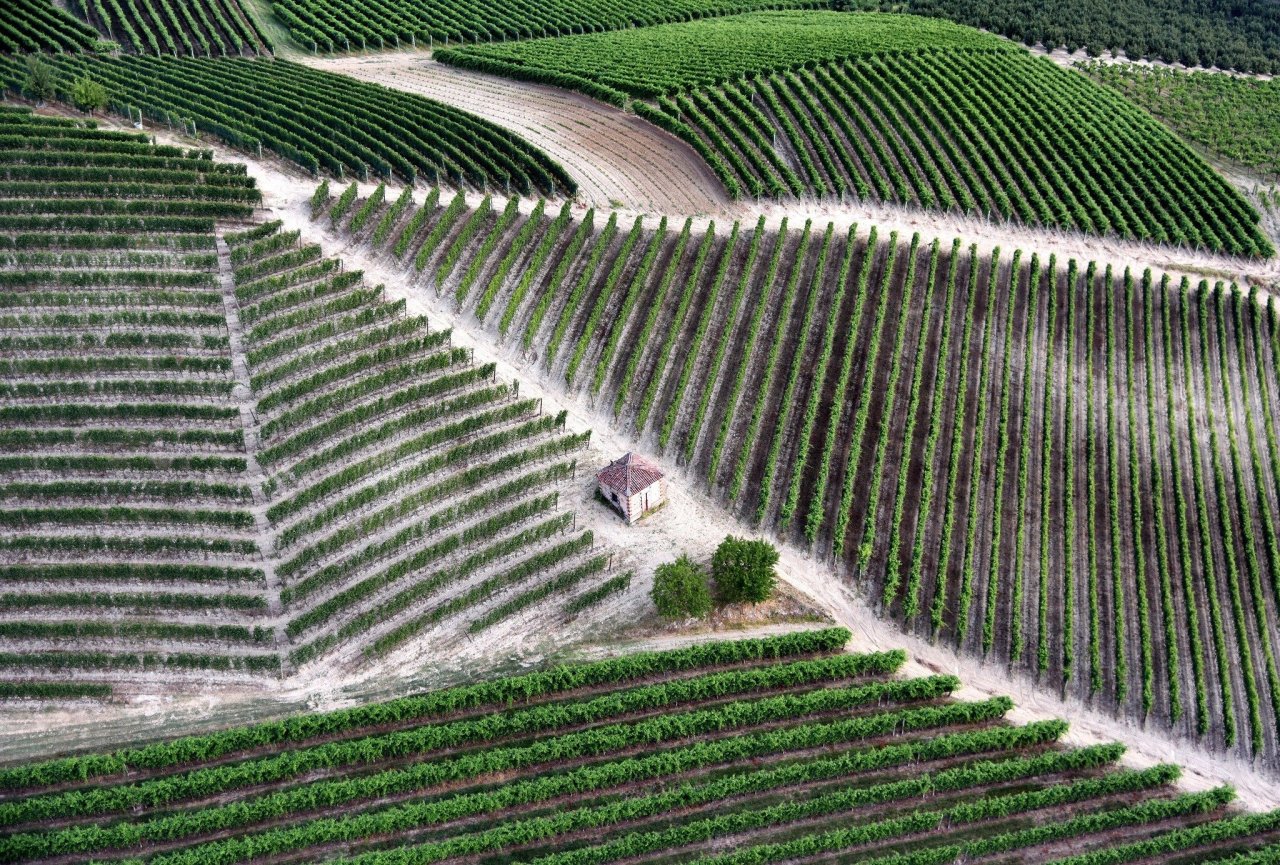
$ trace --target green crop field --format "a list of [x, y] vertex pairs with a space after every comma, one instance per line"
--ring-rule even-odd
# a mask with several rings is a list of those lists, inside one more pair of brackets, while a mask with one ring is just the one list
[[217, 56], [270, 54], [271, 45], [262, 34], [253, 18], [239, 0], [198, 0], [194, 2], [170, 0], [71, 0], [68, 7], [82, 19], [94, 26], [103, 37], [114, 41], [132, 52], [141, 54], [189, 56]]
[[1280, 812], [1251, 815], [1233, 811], [1231, 788], [1179, 794], [1177, 767], [1121, 768], [1122, 746], [1106, 744], [1071, 749], [1059, 743], [1068, 725], [1052, 720], [1016, 726], [1003, 719], [1013, 705], [1003, 697], [965, 702], [948, 696], [961, 684], [952, 676], [897, 678], [903, 653], [842, 654], [848, 631], [830, 630], [632, 655], [550, 669], [328, 714], [318, 714], [101, 754], [88, 754], [0, 769], [0, 856], [7, 862], [114, 860], [154, 863], [236, 863], [271, 857], [350, 863], [444, 862], [478, 859], [546, 864], [689, 860], [718, 865], [791, 861], [799, 857], [903, 865], [991, 859], [1076, 865], [1132, 862], [1163, 854], [1228, 865], [1273, 862], [1280, 853]]
[[242, 167], [217, 164], [206, 151], [154, 146], [142, 137], [8, 109], [1, 111], [0, 280], [6, 288], [0, 320], [3, 507], [0, 511], [0, 674], [5, 696], [67, 696], [58, 677], [73, 675], [87, 694], [132, 671], [209, 671], [233, 680], [240, 674], [273, 675], [339, 649], [369, 661], [442, 626], [478, 632], [545, 602], [568, 603], [606, 579], [607, 555], [558, 508], [557, 482], [569, 476], [589, 434], [564, 434], [562, 417], [547, 414], [463, 350], [350, 270], [272, 223], [228, 232], [226, 222], [245, 224], [261, 197]]
[[447, 63], [457, 56], [493, 59], [534, 71], [579, 76], [643, 99], [674, 94], [684, 89], [712, 85], [775, 71], [879, 55], [893, 55], [920, 51], [1009, 50], [1002, 41], [972, 29], [937, 20], [871, 13], [854, 15], [830, 12], [764, 12], [613, 32], [465, 47], [439, 55]]
[[[539, 205], [527, 214], [486, 201], [477, 209], [432, 193], [421, 208], [369, 199], [363, 224], [345, 228], [373, 247], [387, 247], [429, 290], [444, 294], [568, 388], [614, 416], [616, 424], [671, 460], [739, 517], [840, 565], [905, 626], [980, 655], [999, 657], [1073, 690], [1215, 745], [1275, 762], [1280, 701], [1273, 605], [1280, 589], [1274, 489], [1280, 488], [1280, 457], [1273, 420], [1280, 412], [1280, 332], [1275, 301], [1264, 293], [1014, 250], [990, 256], [923, 238], [809, 222], [772, 229], [759, 224], [651, 225]], [[985, 477], [970, 470], [975, 460], [992, 468]], [[953, 389], [939, 385], [962, 370]]]
[[688, 141], [703, 155], [734, 197], [854, 197], [1011, 219], [1027, 223], [1247, 255], [1272, 256], [1274, 246], [1259, 232], [1257, 213], [1199, 158], [1150, 117], [1108, 90], [978, 31], [931, 19], [881, 14], [770, 12], [606, 33], [464, 47], [436, 52], [437, 59], [457, 66], [570, 87], [620, 105], [635, 97], [635, 112]]
[[1184, 138], [1203, 146], [1211, 153], [1272, 176], [1280, 176], [1280, 81], [1273, 79], [1266, 81], [1201, 72], [1189, 73], [1165, 69], [1098, 63], [1091, 63], [1081, 67], [1090, 76], [1113, 88], [1163, 121]]
[[46, 0], [12, 0], [0, 22], [0, 51], [21, 53], [44, 51], [92, 50], [99, 38], [96, 32]]
[[[364, 178], [376, 175], [454, 183], [522, 192], [573, 192], [573, 182], [554, 161], [508, 132], [439, 103], [322, 72], [282, 60], [212, 60], [134, 57], [59, 56], [51, 62], [64, 93], [79, 76], [88, 76], [107, 86], [114, 107], [121, 115], [137, 115], [180, 131], [210, 134], [255, 155], [269, 150], [312, 172], [326, 170], [340, 177], [348, 173]], [[20, 60], [0, 56], [0, 86], [21, 94], [27, 72]]]
[[2, 229], [4, 298], [0, 342], [5, 347], [0, 412], [3, 422], [3, 578], [0, 675], [14, 694], [56, 695], [66, 684], [26, 678], [29, 671], [78, 672], [78, 688], [103, 688], [101, 680], [141, 669], [276, 672], [272, 628], [263, 626], [265, 576], [257, 560], [238, 409], [232, 400], [232, 358], [217, 277], [215, 219], [246, 219], [261, 196], [242, 168], [215, 164], [206, 152], [154, 146], [142, 135], [95, 131], [70, 122], [5, 111], [0, 117], [0, 137], [5, 142]]
[[425, 47], [437, 43], [502, 40], [612, 30], [768, 8], [820, 8], [828, 5], [824, 0], [625, 0], [590, 3], [583, 0], [550, 0], [538, 3], [495, 4], [469, 0], [415, 0], [409, 3], [363, 2], [356, 0], [270, 0], [274, 12], [289, 29], [295, 41], [313, 50], [344, 50], [401, 47], [407, 44]]
[[0, 865], [1221, 865], [1280, 865], [1280, 88], [1280, 23], [1276, 0], [599, 0], [10, 0], [0, 13]]

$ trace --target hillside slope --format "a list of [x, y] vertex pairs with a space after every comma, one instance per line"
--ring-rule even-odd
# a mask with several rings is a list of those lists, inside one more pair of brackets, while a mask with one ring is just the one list
[[[271, 152], [313, 174], [324, 171], [336, 176], [399, 178], [410, 182], [419, 179], [521, 193], [574, 194], [575, 184], [553, 160], [510, 132], [440, 103], [314, 70], [285, 60], [80, 54], [40, 57], [53, 82], [54, 97], [69, 103], [75, 82], [86, 77], [101, 84], [109, 97], [108, 108], [133, 123], [144, 119], [195, 138], [207, 134], [256, 157]], [[0, 54], [0, 87], [16, 95], [27, 94], [28, 60]]]
[[350, 271], [271, 224], [243, 228], [260, 196], [242, 167], [216, 164], [208, 152], [153, 146], [146, 138], [6, 109], [0, 111], [0, 136], [5, 142], [0, 278], [7, 288], [0, 331], [5, 354], [0, 419], [4, 447], [0, 616], [0, 697], [100, 696], [114, 683], [143, 693], [161, 681], [189, 690], [285, 673], [323, 655], [349, 669], [424, 639], [461, 639], [535, 610], [539, 616], [568, 615], [564, 606], [601, 583], [625, 584], [623, 574], [605, 575], [611, 557], [558, 506], [559, 491], [591, 434], [564, 434], [563, 423], [463, 351]]
[[696, 147], [735, 197], [868, 199], [1249, 256], [1274, 255], [1253, 208], [1203, 161], [1151, 118], [1112, 92], [993, 36], [941, 21], [904, 15], [822, 12], [765, 12], [647, 28], [438, 50], [436, 60], [470, 69], [574, 89], [605, 101], [624, 105]]
[[1274, 303], [1266, 295], [1016, 251], [989, 255], [906, 236], [810, 223], [786, 226], [677, 224], [538, 205], [522, 210], [491, 199], [478, 209], [432, 197], [377, 209], [351, 239], [385, 251], [389, 268], [419, 274], [418, 284], [477, 321], [521, 364], [535, 364], [665, 458], [746, 522], [839, 565], [891, 616], [917, 632], [943, 637], [968, 653], [1010, 661], [1058, 687], [1273, 764], [1277, 756], [1276, 608], [1280, 571], [1274, 535], [1280, 456], [1274, 419], [1280, 410], [1280, 335]]
[[1056, 720], [1015, 727], [1004, 720], [1010, 700], [951, 700], [955, 677], [895, 678], [903, 653], [843, 654], [849, 631], [833, 629], [632, 655], [532, 672], [365, 706], [116, 751], [0, 768], [0, 857], [9, 862], [99, 861], [124, 855], [146, 863], [234, 863], [266, 857], [358, 863], [465, 861], [476, 857], [531, 864], [693, 861], [718, 865], [808, 860], [917, 865], [969, 862], [1050, 863], [1198, 862], [1243, 865], [1275, 862], [1280, 854], [1280, 813], [1234, 813], [1231, 788], [1179, 793], [1177, 766], [1122, 767], [1123, 747], [1107, 744], [1075, 749], [1058, 744], [1068, 725]]

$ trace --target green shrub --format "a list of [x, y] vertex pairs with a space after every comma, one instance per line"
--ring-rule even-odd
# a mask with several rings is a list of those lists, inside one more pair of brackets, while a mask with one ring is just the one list
[[42, 103], [55, 97], [57, 88], [55, 73], [52, 67], [41, 58], [32, 55], [27, 58], [26, 69], [26, 74], [23, 84], [23, 90], [38, 103]]
[[685, 555], [681, 555], [675, 562], [660, 565], [656, 571], [651, 596], [660, 614], [665, 617], [673, 619], [690, 617], [701, 618], [709, 612], [712, 604], [706, 576], [700, 567]]
[[330, 196], [330, 183], [328, 178], [325, 178], [317, 187], [311, 198], [310, 203], [311, 215], [312, 219], [316, 219], [328, 203]]
[[779, 558], [777, 550], [768, 541], [743, 539], [728, 536], [717, 548], [712, 561], [712, 573], [722, 598], [727, 601], [746, 601], [758, 603], [768, 599], [773, 592], [776, 581], [775, 566]]
[[70, 90], [70, 98], [75, 107], [89, 114], [107, 107], [109, 98], [106, 88], [102, 84], [83, 74], [76, 79]]
[[358, 187], [357, 183], [353, 181], [350, 186], [345, 189], [331, 209], [329, 214], [331, 223], [336, 227], [351, 208], [358, 194]]

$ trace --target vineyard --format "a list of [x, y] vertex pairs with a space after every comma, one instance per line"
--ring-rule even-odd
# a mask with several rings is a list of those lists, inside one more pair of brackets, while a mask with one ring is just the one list
[[635, 112], [689, 142], [704, 156], [733, 196], [788, 198], [811, 196], [878, 200], [1250, 256], [1271, 256], [1275, 249], [1258, 228], [1259, 216], [1237, 192], [1151, 118], [1108, 90], [984, 34], [940, 21], [897, 15], [773, 12], [615, 32], [440, 50], [437, 59], [462, 67], [568, 87], [620, 105], [635, 97]]
[[[191, 135], [209, 134], [250, 153], [273, 152], [313, 173], [324, 170], [337, 176], [417, 178], [512, 192], [573, 193], [575, 185], [555, 162], [507, 131], [430, 100], [321, 72], [281, 60], [213, 60], [135, 57], [94, 57], [68, 55], [50, 58], [64, 89], [79, 75], [90, 75], [107, 87], [117, 113], [148, 120]], [[21, 94], [26, 68], [15, 58], [0, 56], [0, 86]]]
[[69, 0], [69, 8], [103, 35], [133, 53], [193, 57], [270, 55], [271, 47], [240, 0], [100, 0]]
[[1162, 120], [1183, 137], [1202, 145], [1213, 153], [1273, 176], [1280, 176], [1280, 80], [1263, 81], [1203, 72], [1187, 73], [1164, 69], [1089, 62], [1080, 66], [1089, 76], [1115, 89]]
[[362, 50], [410, 47], [434, 47], [435, 43], [476, 42], [551, 36], [630, 28], [768, 8], [824, 8], [827, 0], [624, 0], [590, 3], [580, 0], [552, 0], [535, 4], [494, 4], [471, 0], [415, 0], [409, 3], [363, 2], [356, 0], [270, 0], [274, 13], [289, 29], [295, 41], [312, 50]]
[[371, 863], [495, 860], [547, 864], [678, 860], [731, 865], [808, 859], [921, 865], [962, 860], [1083, 864], [1189, 860], [1239, 865], [1275, 862], [1280, 854], [1280, 813], [1246, 814], [1232, 810], [1230, 787], [1179, 794], [1177, 767], [1121, 768], [1122, 746], [1106, 744], [1073, 749], [1058, 744], [1068, 725], [1052, 720], [1015, 727], [1002, 719], [1013, 706], [1006, 698], [954, 701], [955, 677], [897, 678], [903, 653], [843, 654], [848, 631], [829, 630], [631, 655], [543, 670], [351, 709], [100, 754], [89, 754], [0, 769], [0, 857], [9, 863], [120, 859], [152, 863], [233, 863], [261, 858]]
[[0, 332], [4, 353], [0, 406], [3, 590], [0, 596], [0, 673], [8, 696], [102, 694], [105, 680], [157, 669], [206, 680], [238, 673], [274, 673], [278, 668], [264, 597], [265, 579], [253, 523], [239, 410], [233, 397], [232, 359], [217, 276], [214, 220], [249, 217], [259, 195], [242, 168], [214, 164], [207, 153], [151, 145], [144, 136], [97, 131], [8, 109], [0, 113], [0, 136], [5, 140], [0, 243], [4, 290]]
[[444, 49], [436, 57], [444, 62], [458, 62], [459, 57], [508, 64], [533, 75], [547, 74], [581, 78], [634, 97], [648, 99], [772, 72], [881, 55], [912, 54], [923, 51], [976, 51], [1014, 53], [1007, 43], [975, 30], [941, 21], [900, 15], [820, 12], [763, 12], [621, 31]]
[[0, 28], [0, 863], [156, 865], [685, 865], [1280, 865], [1280, 753], [1280, 138], [1276, 80], [1121, 62], [1117, 53], [1280, 72], [1273, 0], [1061, 0], [602, 0], [9, 0]]
[[10, 0], [5, 17], [0, 20], [0, 52], [19, 53], [42, 51], [60, 51], [93, 50], [98, 40], [97, 33], [46, 0]]
[[1274, 419], [1280, 411], [1280, 315], [1265, 295], [1018, 252], [980, 258], [974, 249], [823, 225], [649, 225], [538, 204], [528, 212], [486, 200], [477, 210], [433, 192], [421, 207], [407, 194], [393, 205], [376, 202], [354, 237], [391, 254], [423, 286], [473, 314], [527, 363], [535, 363], [686, 472], [741, 518], [839, 562], [884, 609], [908, 628], [1033, 671], [1046, 682], [1241, 753], [1279, 760], [1276, 606], [1280, 595], [1280, 546], [1275, 537], [1280, 454]]
[[[572, 514], [558, 509], [558, 487], [575, 474], [576, 458], [591, 433], [564, 434], [564, 417], [542, 414], [540, 400], [519, 397], [518, 386], [498, 383], [493, 365], [473, 365], [469, 351], [451, 347], [448, 331], [430, 331], [424, 318], [404, 316], [404, 301], [388, 302], [355, 273], [271, 224], [231, 240], [230, 253], [250, 384], [256, 396], [256, 453], [271, 501], [265, 515], [275, 533], [274, 567], [294, 666], [340, 649], [357, 660], [381, 657], [424, 634], [444, 630], [477, 633], [548, 599], [559, 606], [606, 577], [608, 553], [596, 548], [590, 531], [574, 531]], [[341, 219], [341, 198], [330, 213]]]
[[189, 685], [250, 674], [277, 675], [334, 652], [350, 664], [369, 662], [425, 636], [473, 635], [525, 613], [548, 619], [584, 614], [601, 583], [624, 589], [625, 576], [607, 573], [610, 557], [556, 505], [590, 433], [567, 434], [562, 423], [458, 347], [352, 272], [273, 223], [227, 232], [225, 222], [245, 224], [260, 197], [242, 167], [216, 164], [207, 152], [152, 146], [146, 138], [6, 109], [0, 112], [0, 137], [5, 141], [0, 275], [6, 287], [0, 338], [5, 353], [0, 435], [4, 440], [0, 620], [0, 697], [98, 696], [135, 673], [165, 671]]

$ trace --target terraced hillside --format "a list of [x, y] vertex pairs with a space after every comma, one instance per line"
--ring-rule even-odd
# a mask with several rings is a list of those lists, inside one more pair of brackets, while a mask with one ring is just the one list
[[271, 53], [271, 45], [261, 32], [253, 18], [239, 0], [201, 0], [182, 2], [161, 0], [70, 0], [68, 7], [83, 20], [95, 27], [100, 34], [134, 53], [159, 55], [164, 54], [190, 57], [252, 56]]
[[[232, 146], [257, 155], [269, 150], [309, 171], [368, 178], [373, 175], [471, 186], [519, 193], [572, 194], [576, 186], [559, 165], [517, 136], [465, 113], [433, 101], [310, 69], [283, 60], [197, 59], [122, 56], [60, 55], [46, 59], [57, 77], [58, 98], [68, 99], [71, 86], [82, 75], [98, 81], [107, 89], [113, 110], [130, 118], [146, 119], [185, 133], [214, 135]], [[22, 58], [0, 55], [0, 87], [22, 95], [28, 72]]]
[[1222, 179], [1150, 117], [1105, 88], [988, 35], [941, 21], [897, 15], [808, 12], [766, 12], [604, 33], [437, 50], [436, 59], [466, 68], [567, 87], [622, 106], [630, 100], [637, 114], [685, 139], [704, 156], [733, 196], [788, 198], [850, 196], [1244, 255], [1269, 256], [1275, 251], [1258, 227], [1258, 213]]
[[1069, 690], [1275, 765], [1280, 696], [1276, 661], [1280, 563], [1275, 535], [1280, 455], [1274, 419], [1280, 412], [1280, 320], [1267, 295], [1015, 251], [982, 258], [973, 248], [823, 225], [653, 225], [602, 214], [486, 200], [478, 209], [432, 192], [421, 206], [410, 194], [350, 204], [363, 218], [351, 235], [389, 253], [423, 284], [481, 320], [513, 352], [605, 412], [745, 520], [839, 563], [888, 613], [914, 631], [942, 637], [974, 653], [1005, 659]]
[[229, 240], [249, 384], [256, 397], [254, 454], [266, 475], [267, 517], [275, 534], [274, 571], [279, 580], [290, 661], [297, 666], [334, 651], [358, 658], [380, 657], [428, 632], [476, 633], [548, 600], [557, 609], [606, 579], [607, 553], [595, 548], [590, 531], [574, 532], [572, 514], [558, 509], [559, 485], [574, 475], [576, 458], [591, 434], [562, 435], [564, 416], [544, 415], [539, 400], [518, 397], [518, 386], [496, 382], [493, 364], [475, 366], [468, 350], [451, 347], [448, 331], [430, 331], [424, 318], [404, 316], [404, 302], [389, 302], [354, 273], [271, 224]]
[[217, 270], [214, 220], [247, 218], [260, 195], [242, 168], [214, 164], [207, 153], [152, 146], [144, 136], [88, 130], [79, 124], [6, 110], [0, 112], [3, 169], [0, 272], [4, 287], [0, 334], [4, 355], [0, 404], [3, 488], [0, 617], [0, 694], [43, 696], [103, 692], [103, 682], [155, 670], [188, 671], [201, 682], [224, 677], [224, 671], [274, 674], [279, 666], [267, 614], [266, 585], [253, 516], [238, 402], [233, 396], [232, 357]]
[[4, 372], [0, 403], [4, 505], [0, 510], [0, 697], [102, 695], [111, 682], [137, 690], [159, 680], [194, 689], [255, 675], [277, 676], [323, 655], [352, 667], [412, 645], [478, 633], [516, 616], [546, 624], [579, 614], [627, 581], [626, 574], [606, 572], [610, 557], [558, 507], [558, 491], [590, 435], [563, 433], [563, 417], [550, 416], [459, 348], [348, 270], [270, 224], [241, 229], [260, 196], [242, 167], [214, 163], [208, 152], [153, 146], [143, 135], [97, 131], [74, 122], [1, 110], [0, 277], [6, 286], [0, 328]]
[[45, 51], [92, 50], [99, 38], [96, 32], [46, 0], [13, 0], [8, 5], [4, 19], [0, 21], [0, 51], [11, 53]]
[[578, 0], [548, 0], [536, 4], [479, 2], [475, 0], [417, 0], [409, 3], [361, 2], [357, 0], [272, 0], [273, 13], [288, 27], [295, 41], [312, 50], [364, 50], [411, 46], [429, 47], [436, 43], [501, 40], [620, 29], [727, 14], [761, 8], [819, 8], [827, 6], [825, 0], [629, 0], [589, 3]]
[[963, 861], [1038, 863], [1210, 862], [1237, 865], [1274, 862], [1280, 854], [1280, 814], [1233, 813], [1230, 788], [1180, 794], [1177, 767], [1119, 768], [1120, 746], [1062, 747], [1066, 724], [1055, 720], [1014, 727], [1003, 720], [1009, 700], [953, 701], [954, 677], [896, 678], [902, 653], [842, 654], [848, 631], [831, 630], [641, 654], [529, 673], [357, 708], [122, 750], [0, 769], [0, 855], [8, 862], [100, 861], [233, 863], [260, 859], [365, 863], [468, 861], [479, 858], [532, 864], [686, 861], [723, 865], [808, 860], [915, 864]]

